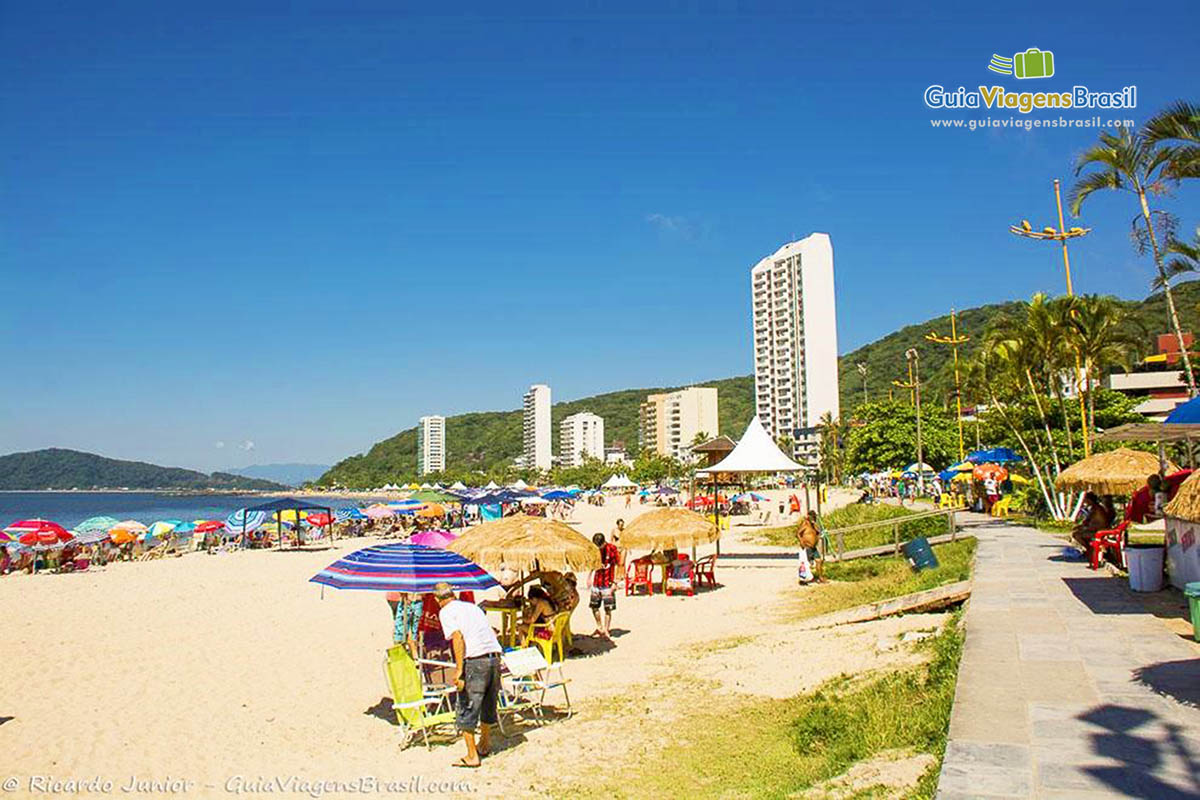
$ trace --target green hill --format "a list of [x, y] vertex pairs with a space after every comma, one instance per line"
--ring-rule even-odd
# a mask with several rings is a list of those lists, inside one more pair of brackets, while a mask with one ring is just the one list
[[[839, 358], [841, 409], [847, 413], [863, 401], [863, 380], [855, 364], [867, 364], [866, 394], [875, 400], [887, 395], [892, 379], [907, 379], [904, 350], [916, 346], [921, 354], [923, 397], [932, 402], [952, 403], [953, 365], [951, 347], [926, 341], [923, 336], [931, 331], [948, 336], [950, 329], [949, 314], [905, 327]], [[522, 418], [520, 410], [469, 413], [446, 418], [448, 475], [463, 475], [468, 471], [492, 472], [510, 464], [521, 452]], [[348, 457], [334, 466], [319, 479], [317, 484], [364, 487], [407, 482], [416, 477], [416, 429], [412, 427], [374, 445], [367, 453]], [[638, 409], [647, 394], [672, 390], [660, 387], [623, 390], [556, 404], [551, 408], [556, 452], [558, 422], [567, 415], [587, 409], [605, 419], [606, 444], [623, 443], [631, 455], [637, 454]], [[753, 413], [753, 376], [741, 376], [696, 385], [718, 387], [720, 433], [738, 437]], [[1001, 314], [1016, 309], [1015, 301], [962, 310], [958, 315], [958, 332], [970, 338], [960, 349], [960, 360], [972, 357], [988, 325]], [[1160, 293], [1141, 301], [1122, 301], [1146, 335], [1146, 353], [1152, 349], [1154, 334], [1168, 332], [1165, 300]], [[1176, 302], [1184, 329], [1200, 330], [1200, 280], [1177, 285]]]
[[288, 488], [278, 483], [218, 472], [209, 475], [188, 469], [159, 466], [147, 463], [112, 459], [89, 453], [65, 449], [53, 448], [0, 456], [0, 490], [87, 489], [112, 488], [192, 490], [283, 490]]
[[[518, 410], [478, 412], [446, 417], [447, 472], [492, 471], [510, 464], [522, 452], [522, 412]], [[335, 465], [319, 479], [318, 484], [358, 487], [378, 486], [390, 482], [406, 482], [417, 476], [416, 428], [410, 428], [374, 445], [367, 453], [349, 457]], [[637, 454], [639, 406], [648, 394], [669, 391], [684, 387], [657, 387], [625, 390], [554, 404], [552, 408], [552, 427], [556, 452], [558, 424], [565, 417], [580, 411], [590, 411], [604, 418], [606, 444], [623, 443], [631, 455]], [[753, 412], [753, 383], [750, 375], [693, 385], [718, 388], [719, 432], [736, 437], [740, 435]]]

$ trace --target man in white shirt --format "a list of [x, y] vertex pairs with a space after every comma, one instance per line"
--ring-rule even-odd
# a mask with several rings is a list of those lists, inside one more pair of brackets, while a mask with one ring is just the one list
[[[434, 596], [440, 608], [439, 617], [444, 636], [451, 641], [455, 664], [453, 679], [457, 692], [456, 727], [462, 733], [467, 753], [452, 766], [477, 768], [490, 751], [490, 725], [498, 723], [497, 708], [500, 685], [500, 657], [502, 648], [482, 609], [473, 604], [457, 600], [451, 586], [443, 582], [434, 586]], [[475, 728], [481, 729], [478, 748], [475, 739]]]

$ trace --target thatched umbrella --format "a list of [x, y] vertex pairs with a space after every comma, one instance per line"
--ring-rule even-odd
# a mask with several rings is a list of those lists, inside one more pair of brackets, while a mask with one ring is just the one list
[[634, 519], [620, 534], [620, 547], [632, 550], [653, 550], [680, 549], [713, 542], [719, 538], [719, 530], [712, 520], [691, 510], [680, 508], [662, 508], [644, 514]]
[[503, 568], [521, 572], [541, 571], [584, 572], [601, 568], [599, 549], [588, 539], [565, 523], [546, 518], [519, 514], [482, 524], [447, 545], [446, 549], [464, 556], [494, 573]]
[[[1090, 490], [1102, 495], [1131, 495], [1147, 483], [1147, 477], [1160, 471], [1160, 460], [1155, 454], [1123, 448], [1097, 454], [1075, 463], [1062, 472], [1054, 482], [1058, 490]], [[1166, 461], [1165, 473], [1177, 471], [1178, 467]]]
[[1200, 471], [1196, 471], [1180, 484], [1173, 498], [1165, 507], [1164, 512], [1166, 516], [1193, 522], [1200, 521]]

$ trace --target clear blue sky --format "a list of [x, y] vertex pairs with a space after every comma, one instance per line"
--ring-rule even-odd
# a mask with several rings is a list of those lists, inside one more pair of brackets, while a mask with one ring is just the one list
[[[1077, 12], [1003, 2], [981, 11], [956, 2], [935, 10], [884, 2], [798, 11], [799, 5], [713, 4], [702, 14], [676, 2], [655, 13], [606, 3], [576, 14], [569, 3], [482, 5], [475, 11], [423, 14], [430, 4], [345, 2], [65, 3], [5, 2], [0, 23], [0, 143], [3, 155], [0, 250], [6, 302], [0, 317], [0, 355], [9, 387], [0, 394], [0, 452], [57, 445], [204, 469], [293, 460], [332, 462], [414, 423], [420, 414], [515, 408], [530, 382], [551, 383], [556, 401], [626, 387], [683, 383], [750, 372], [748, 273], [753, 263], [792, 237], [827, 230], [834, 243], [841, 352], [936, 313], [1063, 287], [1056, 253], [1005, 232], [1017, 218], [1052, 221], [1051, 179], [1069, 179], [1073, 157], [1095, 139], [1096, 130], [934, 131], [921, 95], [929, 84], [1138, 88], [1137, 111], [1104, 113], [1141, 120], [1174, 98], [1200, 99], [1191, 33], [1200, 25], [1200, 5], [1159, 1], [1142, 21], [1123, 3], [1091, 2]], [[1151, 266], [1129, 246], [1130, 200], [1114, 196], [1092, 199], [1083, 220], [1097, 231], [1073, 250], [1078, 289], [1138, 297], [1148, 290]], [[1035, 46], [1055, 51], [1058, 75], [1051, 81], [1019, 81], [986, 71], [988, 59]], [[1166, 204], [1188, 228], [1200, 222], [1200, 190], [1187, 186]]]

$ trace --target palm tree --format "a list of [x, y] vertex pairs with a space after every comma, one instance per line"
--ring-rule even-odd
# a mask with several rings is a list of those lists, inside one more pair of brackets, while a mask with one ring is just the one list
[[[1148, 199], [1150, 195], [1162, 194], [1170, 183], [1179, 181], [1172, 170], [1174, 150], [1149, 136], [1145, 130], [1134, 133], [1122, 127], [1116, 135], [1106, 131], [1100, 134], [1099, 143], [1083, 153], [1078, 159], [1075, 170], [1077, 177], [1092, 165], [1100, 168], [1081, 177], [1071, 189], [1069, 197], [1071, 213], [1078, 217], [1083, 202], [1094, 193], [1103, 190], [1118, 190], [1131, 192], [1138, 197], [1141, 218], [1167, 302], [1170, 325], [1174, 331], [1183, 360], [1190, 396], [1196, 396], [1196, 386], [1172, 291], [1155, 231], [1154, 218], [1158, 212], [1151, 209]], [[1141, 236], [1135, 217], [1134, 234]]]
[[1200, 227], [1198, 227], [1191, 244], [1172, 237], [1166, 244], [1164, 248], [1165, 252], [1172, 254], [1173, 258], [1166, 264], [1167, 279], [1171, 280], [1183, 274], [1200, 272]]
[[1147, 121], [1144, 128], [1147, 139], [1154, 143], [1168, 143], [1170, 162], [1166, 172], [1174, 179], [1193, 178], [1200, 177], [1200, 106], [1181, 99]]
[[[1123, 366], [1127, 372], [1130, 367], [1130, 356], [1141, 343], [1141, 338], [1131, 327], [1129, 316], [1115, 298], [1092, 295], [1086, 295], [1076, 298], [1073, 312], [1067, 320], [1071, 334], [1071, 343], [1084, 369], [1085, 375], [1099, 375], [1115, 366]], [[1094, 430], [1094, 396], [1090, 380], [1086, 380], [1085, 387], [1090, 426]]]

